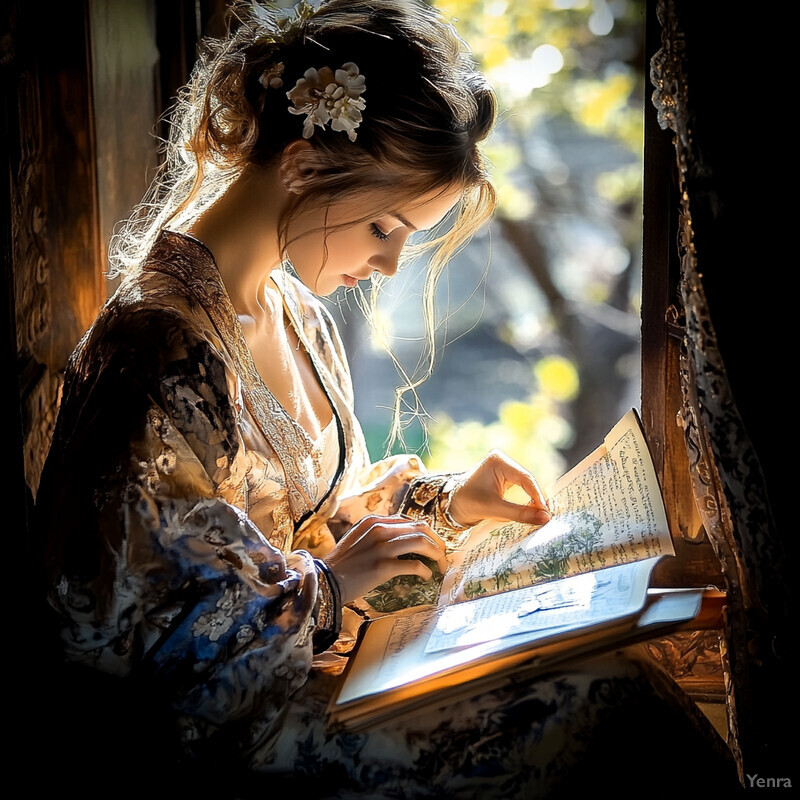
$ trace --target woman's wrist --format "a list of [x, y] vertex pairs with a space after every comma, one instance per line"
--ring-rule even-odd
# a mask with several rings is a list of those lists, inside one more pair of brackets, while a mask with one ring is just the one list
[[326, 562], [321, 559], [313, 559], [317, 570], [318, 594], [315, 608], [316, 628], [312, 637], [314, 653], [320, 653], [330, 648], [337, 641], [342, 625], [342, 607], [341, 594], [338, 582]]
[[453, 530], [459, 532], [467, 529], [470, 525], [464, 525], [453, 517], [451, 511], [453, 499], [456, 493], [464, 484], [466, 473], [455, 473], [448, 478], [438, 495], [437, 502], [437, 511], [442, 520]]
[[424, 475], [414, 479], [411, 483], [399, 510], [403, 514], [413, 519], [425, 519], [439, 534], [458, 533], [466, 530], [471, 526], [462, 524], [452, 516], [451, 509], [452, 499], [456, 492], [463, 484], [466, 472], [432, 475]]

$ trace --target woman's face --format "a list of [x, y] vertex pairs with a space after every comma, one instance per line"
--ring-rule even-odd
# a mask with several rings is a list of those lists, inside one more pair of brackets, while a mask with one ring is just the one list
[[314, 210], [301, 214], [289, 224], [287, 254], [300, 280], [319, 297], [329, 295], [341, 286], [353, 287], [376, 271], [390, 277], [396, 273], [401, 250], [413, 232], [429, 230], [441, 222], [458, 201], [462, 193], [457, 188], [433, 191], [414, 201], [403, 202], [388, 212], [378, 211], [374, 217], [362, 222], [352, 223], [353, 219], [363, 218], [370, 208], [385, 207], [385, 201], [379, 204], [377, 195], [368, 193], [325, 209]]

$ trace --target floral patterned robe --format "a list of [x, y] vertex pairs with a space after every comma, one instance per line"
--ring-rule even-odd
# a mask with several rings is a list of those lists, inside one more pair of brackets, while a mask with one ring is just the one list
[[[45, 539], [49, 602], [57, 613], [66, 658], [108, 673], [148, 682], [168, 699], [187, 751], [205, 762], [237, 765], [250, 773], [305, 777], [325, 796], [394, 797], [532, 797], [572, 779], [594, 730], [605, 720], [644, 710], [655, 691], [633, 662], [603, 661], [525, 686], [513, 686], [364, 736], [327, 730], [324, 711], [339, 670], [313, 656], [312, 639], [318, 576], [313, 560], [334, 545], [334, 532], [368, 513], [396, 512], [410, 481], [425, 471], [414, 455], [371, 464], [353, 408], [352, 385], [343, 348], [327, 311], [302, 285], [280, 272], [286, 311], [330, 401], [338, 431], [338, 464], [332, 482], [320, 473], [321, 452], [261, 382], [211, 253], [192, 237], [164, 231], [142, 270], [124, 281], [75, 351], [69, 366], [56, 431], [37, 498], [37, 515]], [[339, 650], [345, 650], [353, 627], [346, 625]]]

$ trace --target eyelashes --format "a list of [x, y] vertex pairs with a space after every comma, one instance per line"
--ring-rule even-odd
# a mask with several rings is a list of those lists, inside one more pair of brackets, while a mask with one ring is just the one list
[[389, 235], [380, 230], [375, 223], [371, 223], [370, 228], [371, 234], [383, 242], [389, 239]]

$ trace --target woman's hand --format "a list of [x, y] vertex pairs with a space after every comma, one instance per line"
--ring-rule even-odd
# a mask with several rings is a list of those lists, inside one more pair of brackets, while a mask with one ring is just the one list
[[[456, 522], [466, 526], [472, 526], [486, 519], [541, 525], [550, 520], [550, 514], [545, 496], [530, 473], [500, 451], [493, 451], [467, 474], [461, 486], [454, 491], [450, 502], [449, 513]], [[522, 505], [508, 501], [503, 495], [513, 486], [519, 486], [530, 498], [530, 502]]]
[[338, 581], [343, 603], [348, 603], [364, 595], [377, 586], [399, 575], [416, 575], [427, 581], [432, 577], [432, 571], [417, 559], [399, 559], [401, 555], [416, 554], [438, 562], [441, 572], [446, 570], [445, 543], [425, 522], [412, 520], [400, 515], [382, 517], [371, 515], [361, 520], [342, 537], [334, 548], [324, 559]]

